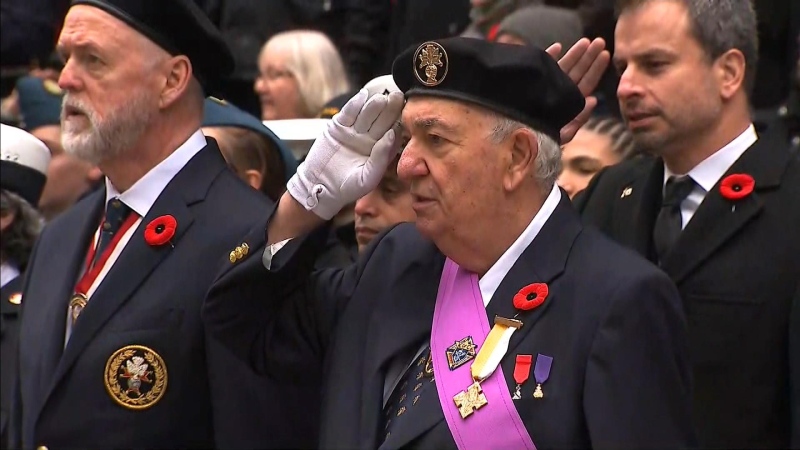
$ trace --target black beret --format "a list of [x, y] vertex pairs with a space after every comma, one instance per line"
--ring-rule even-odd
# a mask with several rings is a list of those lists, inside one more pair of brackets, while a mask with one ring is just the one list
[[407, 97], [418, 95], [444, 97], [477, 104], [546, 134], [560, 143], [560, 130], [577, 116], [585, 107], [585, 99], [576, 85], [560, 68], [555, 60], [543, 50], [535, 47], [495, 43], [473, 38], [454, 37], [437, 41], [430, 41], [407, 49], [394, 60], [392, 71], [394, 81]]
[[247, 129], [255, 132], [265, 137], [275, 145], [279, 152], [284, 165], [286, 181], [296, 172], [298, 164], [296, 159], [288, 147], [276, 134], [257, 118], [233, 105], [225, 101], [210, 97], [205, 100], [204, 111], [204, 115], [202, 127], [231, 127]]
[[63, 93], [55, 81], [48, 79], [42, 79], [32, 76], [26, 76], [18, 79], [16, 85], [21, 121], [24, 129], [29, 131], [47, 125], [60, 125], [60, 117]]
[[186, 55], [192, 63], [194, 75], [200, 82], [208, 95], [219, 95], [220, 81], [234, 70], [234, 60], [231, 52], [218, 30], [201, 9], [191, 0], [72, 0], [72, 5], [88, 5], [96, 7], [124, 22], [172, 55]]

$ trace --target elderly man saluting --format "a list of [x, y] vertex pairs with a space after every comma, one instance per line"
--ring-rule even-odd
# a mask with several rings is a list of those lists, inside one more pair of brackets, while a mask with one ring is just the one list
[[[596, 448], [682, 448], [695, 442], [690, 417], [690, 380], [686, 349], [686, 326], [676, 288], [657, 268], [581, 224], [565, 193], [555, 186], [560, 161], [559, 142], [574, 132], [574, 119], [586, 106], [579, 89], [544, 50], [454, 37], [409, 48], [394, 61], [393, 78], [408, 99], [404, 107], [400, 93], [371, 96], [362, 91], [347, 104], [311, 150], [268, 223], [263, 262], [249, 257], [221, 275], [207, 298], [204, 315], [209, 331], [259, 371], [274, 376], [306, 377], [320, 363], [325, 374], [320, 448], [448, 448], [471, 449]], [[396, 152], [400, 136], [391, 128], [402, 108], [402, 133], [408, 140], [398, 165], [398, 175], [410, 183], [417, 223], [398, 225], [375, 239], [356, 265], [344, 270], [307, 273], [316, 245], [306, 234], [348, 203], [373, 189]], [[261, 227], [244, 240], [253, 248], [265, 240]], [[593, 71], [583, 57], [576, 72]]]

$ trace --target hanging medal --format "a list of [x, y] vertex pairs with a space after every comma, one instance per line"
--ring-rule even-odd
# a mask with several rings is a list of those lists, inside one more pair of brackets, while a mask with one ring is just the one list
[[548, 380], [550, 374], [553, 358], [550, 356], [539, 354], [538, 353], [534, 370], [534, 375], [537, 385], [533, 394], [533, 397], [539, 399], [544, 397], [544, 393], [541, 386]]
[[521, 387], [529, 378], [532, 359], [532, 355], [517, 355], [515, 363], [514, 374], [514, 379], [517, 384], [511, 400], [517, 400], [521, 399]]
[[507, 352], [511, 337], [515, 331], [523, 326], [523, 322], [516, 319], [520, 312], [533, 309], [543, 304], [548, 293], [548, 286], [543, 283], [534, 283], [523, 288], [513, 297], [513, 306], [520, 311], [513, 319], [504, 318], [499, 316], [495, 317], [494, 324], [470, 368], [471, 375], [473, 382], [468, 388], [452, 397], [463, 420], [479, 409], [489, 403], [482, 390], [480, 383], [490, 377], [494, 372]]

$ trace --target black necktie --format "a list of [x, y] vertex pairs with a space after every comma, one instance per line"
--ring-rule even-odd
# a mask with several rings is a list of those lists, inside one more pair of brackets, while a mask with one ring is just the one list
[[96, 248], [92, 262], [92, 267], [95, 265], [118, 231], [131, 212], [131, 209], [116, 197], [108, 202], [103, 223], [102, 223], [100, 235]]
[[430, 347], [429, 346], [415, 362], [409, 367], [404, 376], [393, 391], [384, 409], [384, 429], [385, 433], [384, 440], [390, 436], [391, 432], [401, 420], [407, 420], [409, 410], [413, 408], [418, 402], [424, 390], [430, 383], [434, 381]]
[[663, 198], [661, 208], [657, 217], [653, 233], [653, 238], [659, 261], [663, 261], [669, 253], [681, 232], [682, 228], [681, 203], [688, 196], [695, 186], [695, 183], [690, 176], [680, 177], [673, 177], [669, 178], [666, 184]]

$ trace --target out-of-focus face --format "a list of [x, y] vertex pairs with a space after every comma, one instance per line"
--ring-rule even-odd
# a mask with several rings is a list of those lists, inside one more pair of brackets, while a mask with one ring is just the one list
[[571, 199], [586, 187], [593, 176], [604, 167], [618, 163], [621, 159], [613, 150], [611, 139], [607, 136], [591, 131], [580, 129], [573, 139], [562, 147], [562, 162], [563, 168], [557, 182], [568, 194]]
[[263, 174], [256, 170], [240, 167], [242, 164], [237, 164], [234, 153], [236, 150], [234, 142], [227, 127], [203, 127], [201, 130], [205, 136], [210, 137], [216, 140], [222, 154], [228, 165], [236, 174], [240, 178], [253, 188], [260, 191], [263, 178]]
[[397, 170], [399, 178], [409, 184], [412, 200], [411, 206], [416, 215], [416, 224], [421, 233], [434, 241], [455, 239], [462, 241], [487, 233], [496, 217], [496, 213], [506, 203], [503, 182], [506, 152], [502, 152], [488, 139], [496, 123], [492, 117], [479, 109], [460, 102], [432, 97], [410, 97], [402, 112], [403, 140], [407, 142], [399, 161]]
[[621, 112], [641, 149], [660, 154], [683, 150], [696, 136], [701, 135], [719, 120], [723, 104], [713, 62], [709, 61], [701, 46], [691, 33], [690, 18], [684, 5], [674, 1], [656, 1], [647, 3], [620, 16], [616, 26], [613, 62], [620, 76], [618, 95]]
[[83, 195], [93, 188], [103, 175], [98, 168], [85, 161], [65, 152], [60, 143], [60, 126], [44, 126], [31, 131], [32, 134], [46, 144], [51, 152], [51, 158], [47, 172], [47, 180], [39, 202], [39, 208], [46, 220], [50, 220], [70, 207]]
[[307, 118], [303, 111], [298, 82], [294, 75], [287, 68], [287, 63], [289, 56], [287, 48], [269, 45], [261, 53], [258, 63], [260, 73], [254, 84], [254, 90], [260, 99], [262, 120], [277, 120], [301, 118]]
[[152, 73], [154, 53], [146, 51], [142, 43], [143, 37], [119, 20], [95, 7], [79, 5], [71, 8], [66, 17], [58, 43], [58, 51], [66, 62], [59, 78], [59, 86], [65, 91], [62, 113], [62, 142], [66, 152], [94, 164], [112, 158], [131, 147], [136, 143], [153, 120], [159, 108], [159, 75]]
[[407, 183], [399, 179], [396, 170], [396, 164], [388, 168], [386, 173], [377, 188], [372, 191], [365, 196], [356, 201], [354, 210], [355, 216], [355, 229], [359, 250], [363, 250], [377, 234], [387, 228], [402, 222], [414, 222], [415, 214], [412, 208], [412, 197]]
[[497, 42], [505, 44], [520, 45], [522, 46], [526, 45], [525, 41], [513, 35], [508, 33], [504, 33], [497, 38]]

